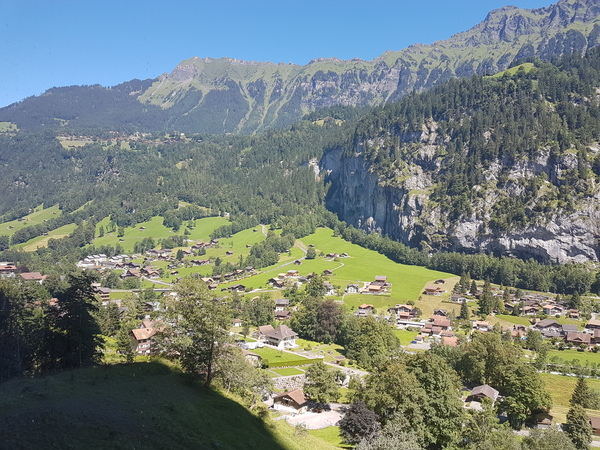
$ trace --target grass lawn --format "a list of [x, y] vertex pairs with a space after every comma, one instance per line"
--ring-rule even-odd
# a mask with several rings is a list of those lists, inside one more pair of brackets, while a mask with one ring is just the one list
[[342, 448], [346, 448], [350, 449], [354, 447], [344, 444], [344, 443], [340, 435], [339, 427], [333, 426], [317, 430], [309, 430], [309, 433], [313, 436], [319, 437], [321, 439], [337, 447]]
[[43, 210], [43, 205], [35, 208], [34, 212], [23, 217], [24, 220], [15, 220], [8, 222], [0, 223], [0, 234], [5, 235], [12, 236], [15, 232], [28, 226], [40, 224], [49, 219], [60, 216], [62, 212], [57, 205], [44, 209]]
[[584, 366], [588, 363], [600, 364], [600, 353], [595, 353], [587, 351], [583, 352], [571, 349], [569, 350], [550, 350], [548, 354], [548, 358], [549, 362], [552, 357], [556, 356], [565, 361], [579, 360], [580, 364]]
[[267, 347], [257, 348], [251, 351], [260, 355], [263, 359], [267, 359], [271, 363], [279, 362], [296, 361], [302, 359], [306, 359], [307, 363], [310, 363], [310, 360], [300, 355], [295, 354], [282, 351]]
[[296, 368], [280, 368], [276, 369], [271, 369], [271, 371], [276, 373], [281, 376], [286, 376], [301, 375], [305, 373], [304, 371]]
[[[577, 377], [571, 377], [545, 373], [541, 373], [540, 375], [545, 384], [546, 388], [552, 397], [553, 406], [551, 411], [555, 416], [555, 421], [562, 423], [566, 422], [566, 417], [569, 407], [569, 402], [577, 381]], [[589, 378], [587, 381], [589, 387], [600, 392], [600, 379]], [[600, 411], [596, 411], [588, 410], [588, 415], [596, 416], [600, 416]]]
[[417, 331], [411, 331], [398, 329], [394, 329], [394, 334], [400, 339], [401, 345], [407, 345], [420, 333]]
[[287, 424], [272, 421], [264, 422], [232, 397], [207, 389], [170, 366], [156, 362], [115, 365], [68, 371], [37, 379], [18, 379], [0, 384], [0, 438], [2, 448], [138, 448], [142, 439], [146, 448], [197, 448], [302, 450], [335, 449], [335, 445], [309, 433], [298, 440], [294, 428]]
[[[496, 314], [495, 318], [505, 322], [507, 322], [511, 324], [526, 325], [527, 326], [531, 325], [531, 324], [528, 317], [516, 316], [505, 314]], [[490, 321], [494, 323], [494, 319], [493, 317], [489, 317]]]
[[[416, 300], [421, 294], [426, 283], [438, 279], [443, 279], [454, 276], [446, 273], [430, 270], [422, 267], [399, 264], [376, 252], [345, 241], [341, 237], [333, 237], [333, 230], [326, 228], [318, 228], [315, 233], [301, 239], [302, 244], [306, 247], [311, 244], [315, 245], [318, 253], [347, 253], [350, 258], [339, 258], [339, 261], [326, 261], [322, 258], [306, 261], [298, 268], [302, 275], [319, 270], [325, 263], [337, 268], [330, 280], [332, 284], [341, 286], [345, 288], [348, 283], [360, 283], [366, 281], [373, 281], [376, 275], [384, 275], [388, 277], [388, 282], [392, 283], [391, 293], [390, 297], [379, 297], [383, 299], [380, 303], [385, 306], [391, 306], [411, 299]], [[377, 296], [367, 296], [372, 299]]]
[[27, 252], [31, 252], [35, 251], [39, 248], [43, 248], [47, 247], [49, 239], [60, 239], [65, 237], [69, 235], [76, 229], [77, 225], [75, 224], [68, 224], [48, 232], [47, 235], [38, 236], [22, 244], [15, 246], [15, 248], [19, 248]]

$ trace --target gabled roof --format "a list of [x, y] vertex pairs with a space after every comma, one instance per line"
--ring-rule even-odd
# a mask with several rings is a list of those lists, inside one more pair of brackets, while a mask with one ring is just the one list
[[295, 390], [287, 392], [285, 392], [275, 396], [274, 399], [285, 397], [288, 397], [298, 404], [303, 405], [307, 400], [307, 399], [304, 393], [301, 389], [295, 389]]
[[593, 429], [600, 429], [600, 417], [597, 417], [593, 416], [591, 417], [590, 418], [590, 422]]
[[475, 387], [472, 391], [471, 390], [470, 396], [481, 395], [485, 396], [495, 401], [499, 395], [499, 391], [486, 384]]
[[443, 316], [433, 316], [433, 325], [436, 326], [444, 327], [448, 327], [451, 325], [451, 321], [445, 317]]
[[156, 334], [157, 331], [156, 328], [139, 328], [141, 329], [136, 329], [132, 330], [132, 332], [136, 340], [140, 341], [141, 340], [149, 339]]
[[543, 319], [534, 326], [537, 328], [546, 328], [552, 326], [558, 327], [559, 325], [557, 321], [552, 319]]
[[569, 342], [578, 342], [586, 344], [590, 344], [591, 342], [591, 335], [587, 333], [579, 332], [568, 332], [567, 335], [566, 340]]

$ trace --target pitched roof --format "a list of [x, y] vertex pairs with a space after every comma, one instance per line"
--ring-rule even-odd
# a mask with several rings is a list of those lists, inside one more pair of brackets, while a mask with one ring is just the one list
[[497, 390], [486, 384], [475, 387], [472, 391], [471, 390], [470, 396], [481, 395], [483, 395], [495, 401], [500, 393]]
[[552, 326], [557, 326], [559, 325], [557, 321], [552, 319], [546, 319], [542, 320], [535, 325], [536, 328], [544, 328]]
[[451, 326], [451, 321], [445, 317], [443, 316], [433, 316], [433, 322], [434, 326], [447, 327]]
[[273, 329], [272, 325], [265, 325], [263, 326], [258, 326], [258, 330], [259, 334], [264, 335], [265, 335], [270, 332], [274, 331], [274, 327]]
[[157, 331], [155, 328], [139, 328], [141, 329], [136, 329], [132, 330], [132, 332], [136, 340], [139, 340], [137, 341], [148, 339], [155, 335]]
[[304, 404], [307, 400], [305, 395], [303, 391], [300, 389], [295, 389], [295, 390], [287, 392], [282, 393], [274, 397], [274, 399], [281, 398], [286, 396], [290, 398], [295, 402], [300, 405]]
[[600, 429], [600, 417], [591, 416], [590, 419], [591, 425], [593, 429]]
[[20, 276], [25, 280], [35, 280], [33, 281], [45, 280], [46, 276], [38, 272], [24, 272], [26, 273], [21, 273]]
[[578, 342], [586, 344], [590, 344], [591, 342], [591, 335], [586, 333], [580, 332], [568, 332], [567, 335], [566, 340], [569, 342]]
[[283, 340], [284, 338], [288, 338], [298, 336], [292, 329], [285, 325], [281, 325], [271, 331], [265, 333], [266, 336], [272, 338], [279, 340]]
[[600, 320], [595, 319], [591, 319], [586, 326], [591, 326], [600, 327]]

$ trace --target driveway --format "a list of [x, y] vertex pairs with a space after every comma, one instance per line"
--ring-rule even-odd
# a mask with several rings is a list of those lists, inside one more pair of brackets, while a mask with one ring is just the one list
[[312, 430], [325, 428], [330, 426], [334, 426], [343, 416], [340, 412], [331, 410], [333, 411], [325, 411], [320, 413], [312, 412], [307, 412], [303, 414], [293, 416], [289, 415], [286, 419], [288, 423], [294, 426], [303, 423], [305, 424], [307, 429], [312, 429]]

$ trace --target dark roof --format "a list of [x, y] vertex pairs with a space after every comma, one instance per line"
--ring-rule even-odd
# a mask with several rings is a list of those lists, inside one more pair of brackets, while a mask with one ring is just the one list
[[566, 340], [569, 342], [576, 342], [574, 341], [580, 342], [586, 344], [590, 344], [591, 342], [591, 335], [586, 333], [580, 332], [569, 332], [567, 335]]
[[552, 326], [557, 326], [559, 325], [557, 321], [552, 319], [546, 319], [542, 320], [535, 325], [536, 328], [544, 328]]
[[562, 327], [563, 332], [577, 332], [578, 330], [578, 329], [577, 325], [571, 324], [563, 324]]
[[283, 340], [284, 338], [297, 336], [297, 333], [296, 333], [291, 329], [285, 325], [280, 325], [280, 326], [271, 331], [266, 332], [265, 334], [267, 337], [271, 337], [276, 339], [279, 340]]

